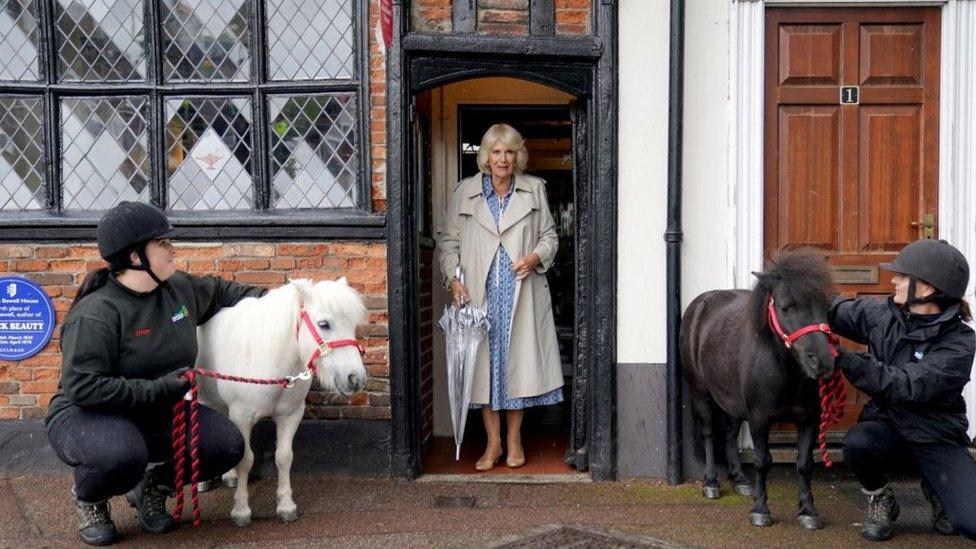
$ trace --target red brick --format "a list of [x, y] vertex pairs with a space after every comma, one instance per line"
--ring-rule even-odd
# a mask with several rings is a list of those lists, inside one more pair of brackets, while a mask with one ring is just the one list
[[221, 256], [221, 248], [210, 245], [202, 246], [196, 245], [182, 244], [177, 246], [175, 252], [177, 257], [183, 260], [198, 259], [215, 259]]
[[73, 275], [64, 273], [32, 273], [25, 276], [31, 280], [42, 286], [72, 286], [75, 282], [75, 278]]
[[9, 404], [9, 399], [8, 395], [0, 394], [0, 406], [5, 406]]
[[32, 246], [24, 245], [4, 245], [0, 250], [2, 250], [2, 255], [9, 258], [28, 258], [33, 257], [34, 249]]
[[19, 260], [12, 262], [11, 267], [12, 270], [20, 272], [41, 271], [46, 271], [48, 268], [48, 262], [43, 260]]
[[14, 382], [8, 381], [0, 382], [0, 394], [18, 394], [20, 389], [20, 384]]
[[245, 244], [240, 247], [241, 255], [245, 256], [268, 257], [272, 257], [276, 255], [275, 244]]
[[248, 259], [244, 261], [244, 268], [251, 270], [267, 270], [270, 264], [269, 260], [265, 259]]
[[0, 407], [0, 419], [20, 419], [20, 407]]
[[587, 30], [586, 25], [576, 24], [563, 24], [557, 23], [556, 28], [556, 35], [582, 35], [587, 34]]
[[201, 274], [210, 274], [214, 269], [216, 261], [212, 259], [199, 259], [197, 260], [190, 260], [186, 262], [186, 270], [190, 272]]
[[389, 377], [389, 369], [388, 365], [384, 363], [384, 364], [367, 365], [367, 371], [370, 376], [385, 377]]
[[61, 363], [61, 355], [56, 353], [41, 353], [24, 361], [23, 365], [34, 368], [49, 367], [60, 367]]
[[494, 23], [502, 23], [525, 24], [528, 22], [528, 11], [492, 9], [479, 10], [478, 15], [479, 22]]
[[270, 260], [269, 265], [270, 269], [275, 270], [284, 270], [291, 269], [295, 268], [296, 263], [294, 259], [288, 258], [281, 258], [277, 257]]
[[76, 272], [85, 270], [86, 261], [79, 259], [58, 259], [50, 261], [49, 265], [51, 270], [56, 271]]
[[52, 298], [59, 297], [63, 291], [62, 287], [58, 286], [52, 286], [48, 285], [43, 288], [45, 292], [48, 296]]
[[38, 258], [62, 258], [67, 257], [69, 253], [69, 249], [65, 247], [42, 246], [35, 248], [34, 256]]
[[101, 257], [96, 246], [74, 246], [69, 250], [68, 257], [77, 258], [88, 260], [101, 260]]
[[247, 284], [270, 285], [277, 285], [285, 282], [285, 274], [274, 272], [241, 272], [236, 274], [235, 279], [239, 282]]
[[223, 271], [235, 271], [243, 269], [243, 261], [235, 259], [222, 259], [217, 261], [217, 269]]
[[60, 375], [60, 368], [36, 368], [33, 373], [33, 378], [36, 380], [55, 380], [59, 379]]
[[[9, 381], [29, 381], [33, 379], [33, 369], [20, 365], [8, 367], [3, 378]], [[9, 392], [4, 390], [4, 384], [0, 383], [0, 393]]]
[[591, 0], [554, 0], [554, 6], [557, 11], [570, 8], [590, 10], [592, 6]]
[[499, 9], [528, 11], [529, 7], [529, 0], [479, 0], [478, 5], [479, 14], [485, 8], [491, 9], [492, 8]]
[[41, 407], [47, 408], [54, 395], [55, 394], [43, 394], [41, 395], [37, 395], [38, 403]]
[[572, 24], [585, 25], [588, 21], [590, 14], [588, 10], [565, 10], [556, 12], [556, 23], [563, 25]]
[[368, 404], [368, 395], [365, 393], [358, 393], [349, 397], [349, 403], [354, 406], [364, 406]]
[[31, 394], [52, 393], [56, 391], [58, 383], [57, 380], [42, 380], [38, 381], [27, 381], [21, 382], [21, 394]]
[[500, 23], [490, 23], [486, 22], [478, 25], [478, 34], [517, 36], [523, 36], [528, 34], [528, 25], [520, 25]]

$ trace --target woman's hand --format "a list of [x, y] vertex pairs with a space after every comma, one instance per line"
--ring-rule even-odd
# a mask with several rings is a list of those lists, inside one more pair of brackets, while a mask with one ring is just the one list
[[528, 255], [520, 259], [514, 263], [512, 269], [516, 274], [516, 279], [521, 280], [528, 276], [536, 266], [540, 263], [541, 259], [537, 253], [533, 252]]
[[459, 309], [470, 301], [470, 297], [466, 286], [456, 278], [451, 280], [451, 289], [454, 305]]

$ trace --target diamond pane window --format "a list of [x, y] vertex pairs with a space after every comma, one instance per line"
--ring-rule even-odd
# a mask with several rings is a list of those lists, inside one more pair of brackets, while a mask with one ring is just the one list
[[150, 198], [150, 174], [148, 140], [147, 98], [142, 97], [114, 97], [110, 98], [65, 98], [61, 104], [63, 209], [80, 211], [109, 209], [123, 200], [148, 202]]
[[355, 207], [357, 200], [357, 191], [359, 155], [356, 131], [357, 117], [355, 95], [351, 93], [336, 93], [327, 95], [303, 96], [270, 96], [269, 101], [271, 173], [272, 179], [272, 206], [278, 208], [316, 208]]
[[45, 202], [44, 179], [44, 156], [42, 118], [42, 102], [40, 98], [28, 98], [0, 97], [0, 210], [39, 210], [44, 208]]
[[248, 23], [250, 16], [251, 0], [164, 0], [162, 4], [164, 75], [168, 81], [192, 82], [199, 81], [247, 81], [250, 74], [250, 55], [248, 49], [249, 32]]
[[353, 77], [354, 67], [353, 5], [351, 0], [269, 0], [267, 8], [268, 72], [270, 80], [348, 79]]
[[0, 80], [14, 80], [37, 81], [40, 76], [38, 52], [37, 7], [37, 0], [0, 0]]
[[143, 0], [58, 0], [55, 4], [55, 31], [58, 55], [58, 73], [62, 81], [91, 81], [100, 82], [145, 80], [146, 68], [146, 57]]
[[166, 100], [167, 136], [167, 169], [169, 185], [169, 208], [173, 210], [250, 210], [253, 202], [251, 123], [251, 101], [246, 98], [191, 98]]

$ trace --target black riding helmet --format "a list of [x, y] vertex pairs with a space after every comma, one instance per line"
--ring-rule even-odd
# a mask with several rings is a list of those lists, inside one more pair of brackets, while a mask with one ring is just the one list
[[[961, 252], [944, 240], [924, 239], [910, 243], [900, 251], [893, 262], [879, 264], [884, 269], [910, 277], [908, 304], [928, 302], [941, 298], [962, 299], [968, 286], [969, 278], [969, 264]], [[929, 284], [942, 293], [929, 298], [914, 298], [916, 280], [921, 280]]]
[[[111, 271], [116, 272], [126, 269], [145, 270], [157, 283], [163, 284], [152, 271], [145, 253], [145, 246], [149, 240], [162, 237], [172, 231], [173, 227], [164, 213], [156, 207], [144, 203], [123, 201], [105, 213], [97, 228], [97, 241], [100, 254], [110, 265]], [[138, 266], [132, 265], [129, 255], [132, 251], [136, 252], [142, 264]]]

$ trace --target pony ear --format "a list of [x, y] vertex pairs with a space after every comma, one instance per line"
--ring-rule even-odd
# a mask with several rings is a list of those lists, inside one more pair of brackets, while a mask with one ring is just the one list
[[348, 286], [348, 282], [346, 277], [345, 276], [338, 278], [337, 282], [342, 284]]
[[302, 278], [304, 279], [290, 279], [288, 283], [294, 286], [299, 295], [300, 301], [303, 305], [306, 301], [311, 301], [313, 296], [313, 288], [310, 280]]

